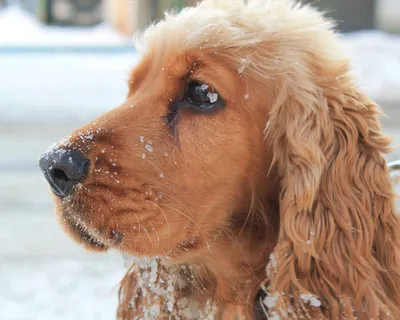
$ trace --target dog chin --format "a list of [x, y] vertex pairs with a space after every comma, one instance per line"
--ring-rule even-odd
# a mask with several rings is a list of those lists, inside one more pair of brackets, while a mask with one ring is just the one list
[[83, 245], [87, 249], [93, 251], [108, 251], [109, 247], [104, 240], [99, 237], [94, 231], [89, 228], [82, 222], [74, 218], [70, 215], [61, 213], [60, 218], [61, 216], [61, 223], [68, 234], [77, 242]]

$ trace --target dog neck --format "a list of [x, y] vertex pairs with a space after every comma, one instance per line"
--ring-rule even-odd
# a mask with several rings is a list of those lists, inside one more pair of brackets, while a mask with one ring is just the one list
[[[265, 268], [276, 241], [279, 217], [276, 206], [260, 202], [257, 207], [266, 212], [232, 213], [230, 224], [222, 229], [217, 229], [209, 239], [209, 244], [183, 263], [174, 263], [171, 259], [158, 257], [148, 258], [136, 258], [121, 284], [118, 316], [122, 319], [148, 318], [161, 319], [177, 316], [187, 319], [209, 319], [216, 318], [233, 319], [237, 317], [252, 318], [254, 300], [266, 275]], [[264, 217], [268, 213], [268, 220]], [[275, 220], [269, 217], [276, 216]]]
[[202, 288], [203, 292], [195, 291], [195, 300], [202, 301], [207, 297], [212, 297], [212, 301], [218, 306], [218, 318], [227, 319], [243, 318], [248, 319], [253, 318], [254, 301], [266, 276], [265, 268], [268, 262], [269, 256], [273, 250], [276, 242], [277, 226], [273, 224], [265, 225], [258, 215], [233, 214], [231, 220], [231, 229], [219, 232], [210, 249], [206, 249], [197, 258], [193, 259], [193, 265], [198, 266], [194, 270], [194, 277], [197, 283], [197, 287]]

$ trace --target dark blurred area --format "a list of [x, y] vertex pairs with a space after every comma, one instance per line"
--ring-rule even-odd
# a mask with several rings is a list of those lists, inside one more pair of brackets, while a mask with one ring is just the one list
[[[112, 23], [124, 34], [131, 34], [137, 30], [143, 28], [153, 21], [159, 19], [165, 10], [173, 8], [178, 9], [196, 4], [199, 0], [0, 0], [0, 8], [12, 4], [16, 4], [33, 13], [43, 22], [50, 25], [60, 25], [91, 26], [107, 20]], [[400, 32], [400, 1], [396, 0], [303, 0], [324, 10], [330, 17], [337, 21], [339, 30], [345, 32], [369, 29], [381, 29], [391, 32]]]
[[323, 0], [315, 1], [307, 1], [322, 9], [332, 18], [337, 21], [338, 25], [340, 31], [345, 32], [367, 29], [371, 29], [375, 28], [375, 24], [376, 0]]

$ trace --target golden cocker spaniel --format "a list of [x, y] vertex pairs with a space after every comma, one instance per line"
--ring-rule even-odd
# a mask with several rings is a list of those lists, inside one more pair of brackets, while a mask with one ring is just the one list
[[112, 248], [130, 256], [132, 266], [121, 283], [118, 315], [120, 319], [346, 319], [400, 319], [400, 246], [399, 219], [395, 211], [395, 196], [389, 170], [383, 154], [389, 152], [390, 140], [383, 135], [378, 120], [380, 109], [359, 90], [349, 72], [349, 64], [332, 29], [333, 24], [312, 7], [286, 0], [232, 1], [207, 0], [194, 7], [172, 14], [148, 29], [140, 40], [140, 60], [129, 76], [127, 101], [68, 137], [42, 156], [40, 165], [55, 195], [58, 216], [66, 232], [89, 249], [103, 251]]

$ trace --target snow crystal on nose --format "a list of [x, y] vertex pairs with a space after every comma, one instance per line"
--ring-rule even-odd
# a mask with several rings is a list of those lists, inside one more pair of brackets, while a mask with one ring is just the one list
[[92, 141], [95, 133], [100, 131], [100, 128], [99, 128], [95, 130], [91, 129], [88, 129], [83, 132], [78, 132], [78, 138], [85, 144], [86, 144]]
[[46, 154], [60, 148], [65, 147], [67, 148], [71, 146], [72, 144], [70, 140], [70, 138], [73, 136], [69, 135], [67, 136], [61, 140], [50, 145], [47, 150], [46, 153]]
[[139, 139], [141, 143], [144, 143], [144, 136], [140, 136]]
[[[47, 152], [54, 152], [55, 150], [58, 152], [62, 152], [62, 149], [66, 148], [68, 150], [73, 149], [77, 149], [82, 151], [84, 145], [86, 149], [89, 149], [95, 137], [95, 134], [99, 134], [103, 128], [99, 127], [94, 129], [88, 129], [82, 132], [78, 132], [73, 135], [69, 135], [64, 138], [58, 142], [54, 143], [48, 148]], [[78, 144], [74, 143], [78, 142]]]

